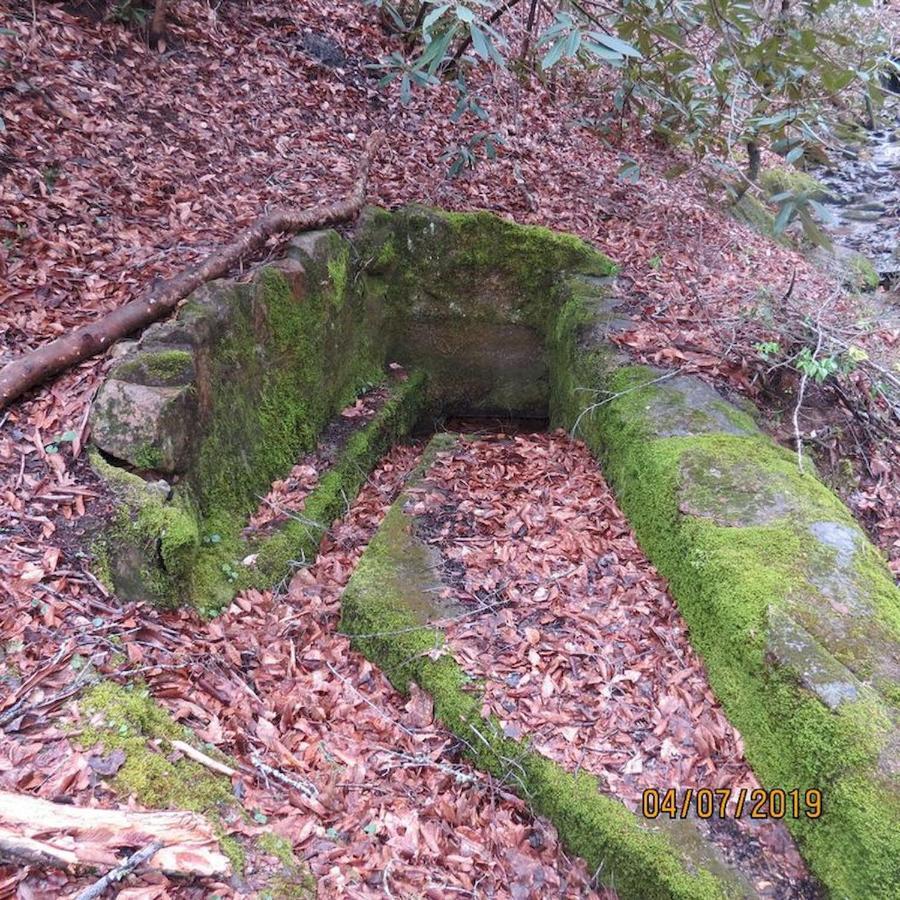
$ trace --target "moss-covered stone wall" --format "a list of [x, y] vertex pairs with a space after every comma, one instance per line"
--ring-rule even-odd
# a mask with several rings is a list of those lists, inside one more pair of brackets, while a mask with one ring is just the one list
[[[405, 693], [413, 681], [432, 696], [436, 718], [459, 739], [467, 754], [478, 767], [509, 783], [537, 812], [551, 819], [568, 851], [581, 856], [604, 884], [614, 885], [619, 897], [647, 900], [721, 900], [742, 895], [732, 871], [714, 873], [686, 856], [665, 836], [649, 829], [619, 801], [601, 792], [597, 779], [587, 773], [573, 774], [531, 748], [527, 742], [508, 738], [498, 720], [482, 714], [483, 702], [480, 689], [444, 647], [444, 634], [434, 622], [444, 615], [434, 592], [435, 564], [429, 549], [414, 533], [412, 521], [403, 511], [409, 496], [403, 495], [394, 503], [358, 565], [342, 597], [341, 630], [350, 635], [354, 645], [382, 668], [396, 688]], [[424, 455], [416, 476], [422, 475], [439, 452], [453, 445], [454, 437], [443, 434], [435, 436]]]
[[544, 347], [545, 335], [556, 318], [556, 299], [564, 274], [574, 272], [592, 276], [609, 276], [616, 271], [612, 261], [575, 237], [538, 227], [521, 226], [485, 212], [450, 213], [413, 205], [393, 214], [376, 208], [367, 210], [360, 227], [358, 244], [370, 293], [381, 298], [388, 316], [391, 358], [429, 373], [431, 407], [434, 412], [526, 416], [546, 416], [549, 392], [549, 369]]
[[597, 335], [616, 321], [615, 301], [605, 289], [591, 293], [582, 281], [573, 282], [551, 338], [552, 422], [573, 430], [596, 453], [644, 549], [669, 584], [709, 672], [710, 681], [730, 720], [741, 731], [749, 760], [764, 786], [822, 790], [824, 811], [821, 818], [787, 820], [811, 868], [835, 898], [900, 897], [900, 595], [883, 560], [837, 497], [818, 479], [808, 458], [801, 473], [795, 456], [762, 434], [751, 417], [698, 378], [633, 364]]
[[[274, 480], [286, 474], [300, 455], [313, 449], [322, 427], [363, 390], [384, 380], [387, 343], [383, 326], [384, 308], [358, 286], [349, 242], [329, 230], [301, 235], [291, 242], [286, 258], [257, 270], [249, 281], [213, 281], [190, 296], [174, 321], [151, 327], [112, 369], [95, 402], [91, 420], [94, 443], [105, 456], [95, 455], [95, 466], [116, 496], [116, 521], [96, 543], [102, 569], [121, 598], [153, 600], [166, 605], [190, 602], [211, 613], [224, 606], [241, 586], [276, 582], [290, 571], [290, 564], [314, 553], [310, 527], [301, 535], [287, 526], [263, 549], [247, 544], [240, 531]], [[310, 522], [323, 519], [323, 530], [341, 510], [336, 498], [353, 497], [370, 465], [417, 419], [422, 380], [418, 376], [397, 389], [376, 422], [355, 437], [341, 459], [308, 500]], [[258, 551], [262, 566], [247, 568], [240, 561]]]
[[[419, 411], [416, 397], [428, 383], [431, 413], [475, 412], [544, 416], [548, 407], [549, 371], [543, 339], [555, 316], [556, 291], [568, 271], [603, 276], [615, 271], [612, 262], [577, 239], [539, 228], [524, 228], [485, 213], [454, 214], [414, 207], [394, 213], [370, 208], [350, 241], [331, 231], [302, 234], [290, 242], [286, 258], [258, 270], [249, 281], [216, 281], [194, 292], [173, 322], [153, 326], [111, 371], [91, 411], [94, 442], [110, 462], [127, 464], [125, 471], [98, 458], [97, 466], [120, 501], [116, 529], [98, 544], [104, 570], [120, 596], [169, 604], [191, 601], [210, 613], [224, 606], [239, 588], [258, 581], [273, 583], [315, 552], [317, 526], [292, 522], [262, 548], [247, 547], [241, 527], [275, 478], [285, 475], [301, 453], [312, 449], [325, 422], [364, 388], [383, 379], [385, 362], [396, 360], [419, 372], [366, 437], [355, 437], [345, 458], [322, 479], [303, 516], [328, 524], [386, 444], [410, 428]], [[249, 555], [258, 560], [250, 573], [239, 562]]]

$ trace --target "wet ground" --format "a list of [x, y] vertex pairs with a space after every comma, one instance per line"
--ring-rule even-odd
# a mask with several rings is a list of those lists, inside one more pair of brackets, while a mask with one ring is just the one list
[[827, 225], [826, 230], [837, 244], [863, 254], [871, 261], [885, 284], [895, 283], [900, 272], [900, 117], [883, 123], [881, 127], [868, 133], [862, 144], [836, 155], [831, 165], [813, 173], [828, 188], [829, 196], [825, 201], [835, 220]]

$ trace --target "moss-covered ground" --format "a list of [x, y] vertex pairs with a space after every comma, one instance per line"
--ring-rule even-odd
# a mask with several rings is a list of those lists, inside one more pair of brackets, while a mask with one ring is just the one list
[[[248, 854], [271, 856], [279, 865], [268, 876], [260, 895], [275, 900], [310, 900], [316, 896], [315, 879], [294, 853], [290, 841], [274, 833], [264, 833], [248, 844], [228, 833], [228, 823], [248, 815], [233, 793], [229, 779], [186, 757], [170, 760], [173, 755], [172, 741], [177, 740], [197, 746], [196, 738], [190, 730], [178, 724], [152, 697], [147, 687], [139, 682], [122, 685], [111, 681], [102, 681], [89, 688], [80, 701], [80, 707], [87, 724], [75, 734], [74, 740], [85, 749], [100, 747], [104, 754], [118, 752], [124, 755], [124, 761], [111, 780], [111, 787], [124, 798], [132, 797], [145, 808], [187, 810], [203, 814], [212, 824], [221, 849], [238, 875], [244, 872]], [[228, 764], [234, 764], [210, 747], [196, 747], [203, 752]]]
[[224, 832], [226, 818], [237, 813], [238, 807], [228, 779], [187, 758], [170, 761], [172, 739], [195, 744], [195, 738], [189, 730], [177, 724], [152, 698], [147, 687], [139, 683], [121, 685], [105, 680], [89, 688], [80, 702], [81, 709], [89, 724], [78, 733], [75, 740], [86, 749], [100, 745], [104, 752], [122, 751], [125, 760], [112, 780], [112, 785], [123, 797], [134, 796], [141, 805], [153, 809], [184, 809], [207, 815], [218, 833], [220, 846], [236, 872], [242, 872], [244, 864], [244, 850], [238, 841]]

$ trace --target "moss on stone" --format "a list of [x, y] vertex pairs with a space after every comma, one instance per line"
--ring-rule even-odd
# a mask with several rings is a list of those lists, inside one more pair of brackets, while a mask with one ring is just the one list
[[577, 237], [536, 226], [522, 226], [485, 212], [451, 213], [413, 205], [395, 213], [371, 209], [361, 237], [363, 259], [375, 259], [372, 270], [384, 275], [388, 288], [386, 299], [395, 317], [467, 319], [502, 324], [525, 324], [542, 332], [554, 314], [556, 284], [564, 273], [573, 272], [599, 276], [613, 275], [617, 268], [612, 261]]
[[149, 443], [147, 443], [136, 449], [133, 460], [136, 467], [143, 470], [152, 470], [160, 468], [163, 465], [164, 459], [162, 452], [159, 448]]
[[[322, 476], [305, 501], [302, 509], [259, 543], [248, 542], [242, 535], [244, 516], [216, 511], [204, 519], [199, 551], [193, 563], [186, 591], [203, 616], [217, 615], [239, 591], [252, 586], [266, 588], [276, 585], [298, 565], [311, 562], [325, 532], [355, 497], [371, 469], [386, 451], [411, 429], [419, 414], [424, 394], [424, 376], [414, 372], [408, 379], [394, 388], [390, 397], [372, 420], [350, 437], [334, 466]], [[243, 565], [243, 558], [256, 555], [253, 567]]]
[[349, 274], [349, 248], [343, 245], [336, 255], [329, 258], [326, 264], [329, 277], [331, 283], [330, 298], [333, 306], [340, 309], [346, 300]]
[[[109, 578], [116, 588], [124, 588], [130, 596], [141, 595], [162, 605], [177, 605], [183, 598], [187, 579], [198, 553], [199, 535], [197, 516], [184, 499], [168, 501], [160, 493], [138, 476], [107, 462], [94, 451], [90, 457], [92, 467], [100, 474], [116, 496], [118, 508], [114, 521], [94, 544], [103, 567], [99, 577]], [[139, 582], [126, 585], [125, 580]]]
[[259, 836], [255, 842], [258, 849], [269, 856], [274, 857], [282, 866], [281, 870], [268, 878], [266, 886], [260, 892], [260, 897], [275, 900], [313, 900], [316, 896], [316, 880], [308, 868], [295, 855], [291, 841], [273, 832], [268, 832]]
[[789, 169], [780, 167], [763, 170], [759, 177], [759, 183], [763, 190], [770, 196], [775, 196], [782, 193], [790, 192], [796, 195], [803, 194], [813, 199], [820, 199], [828, 194], [824, 185], [816, 179], [806, 173], [796, 169]]
[[374, 263], [375, 270], [382, 271], [391, 267], [397, 259], [397, 252], [396, 243], [393, 237], [388, 237], [381, 245], [375, 258]]
[[745, 224], [762, 235], [787, 246], [792, 246], [790, 241], [785, 234], [777, 235], [775, 229], [775, 214], [761, 201], [747, 191], [737, 203], [730, 203], [727, 209], [736, 220]]
[[[249, 514], [274, 479], [288, 471], [300, 453], [313, 449], [316, 436], [330, 416], [355, 395], [359, 386], [377, 380], [380, 362], [376, 353], [362, 341], [354, 348], [353, 327], [332, 318], [327, 298], [320, 290], [311, 290], [306, 297], [296, 299], [284, 274], [271, 267], [258, 276], [252, 301], [239, 305], [228, 333], [216, 348], [206, 378], [215, 392], [215, 404], [211, 419], [205, 425], [197, 473], [193, 479], [205, 514], [218, 509]], [[264, 341], [267, 350], [261, 355], [259, 348]], [[347, 306], [341, 313], [353, 314]]]
[[184, 384], [193, 377], [193, 356], [189, 351], [173, 349], [142, 352], [113, 368], [111, 377], [152, 385], [179, 385]]
[[873, 291], [877, 289], [880, 283], [880, 278], [879, 274], [871, 262], [864, 255], [856, 253], [850, 259], [848, 265], [854, 281], [858, 289], [864, 291]]
[[[703, 656], [713, 689], [744, 738], [748, 758], [764, 786], [820, 788], [826, 801], [822, 819], [788, 821], [812, 869], [836, 896], [888, 897], [899, 882], [900, 839], [897, 794], [880, 790], [879, 755], [884, 749], [890, 724], [883, 700], [872, 693], [833, 711], [802, 687], [791, 672], [771, 664], [767, 656], [767, 612], [773, 604], [783, 606], [819, 590], [813, 582], [825, 564], [825, 549], [807, 532], [810, 524], [821, 519], [856, 528], [847, 509], [813, 474], [799, 474], [793, 456], [761, 435], [706, 434], [658, 438], [648, 412], [660, 387], [651, 383], [657, 374], [647, 367], [625, 366], [613, 372], [591, 371], [591, 358], [585, 353], [574, 365], [604, 401], [579, 421], [579, 434], [604, 461], [604, 470], [650, 559], [666, 578], [691, 631], [692, 643]], [[751, 466], [792, 501], [768, 523], [736, 527], [682, 512], [680, 486], [684, 460], [695, 459], [691, 477], [711, 466]], [[883, 564], [864, 552], [865, 592], [874, 617], [883, 623], [896, 622], [897, 597]], [[713, 509], [723, 482], [699, 476], [692, 486], [697, 506]], [[561, 397], [563, 420], [570, 425], [588, 403], [571, 395]]]

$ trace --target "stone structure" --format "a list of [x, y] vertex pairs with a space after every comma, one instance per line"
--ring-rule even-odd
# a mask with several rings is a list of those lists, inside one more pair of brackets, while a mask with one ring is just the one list
[[[305, 515], [325, 524], [383, 449], [419, 415], [433, 421], [448, 412], [541, 415], [581, 437], [597, 455], [649, 558], [667, 578], [720, 701], [744, 738], [748, 758], [765, 786], [822, 790], [826, 809], [821, 819], [789, 822], [812, 870], [835, 897], [895, 897], [900, 883], [900, 775], [898, 771], [900, 595], [882, 559], [843, 505], [812, 473], [799, 473], [794, 457], [760, 432], [752, 417], [699, 379], [632, 364], [607, 338], [628, 325], [627, 303], [616, 294], [613, 263], [577, 239], [538, 228], [521, 227], [484, 213], [450, 214], [414, 207], [395, 213], [369, 209], [350, 241], [328, 232], [295, 240], [286, 263], [261, 270], [249, 284], [213, 284], [187, 303], [177, 321], [151, 329], [115, 369], [97, 399], [91, 424], [98, 448], [133, 472], [99, 461], [129, 511], [107, 553], [116, 589], [133, 596], [149, 590], [169, 602], [192, 599], [214, 609], [243, 582], [277, 577], [299, 545], [314, 548], [318, 534], [289, 532], [261, 571], [222, 580], [246, 551], [239, 528], [259, 495], [311, 444], [327, 418], [393, 359], [419, 370], [358, 447], [307, 502]], [[683, 878], [691, 863], [657, 841], [620, 839], [638, 825], [623, 808], [595, 817], [595, 787], [543, 767], [530, 778], [535, 805], [557, 822], [570, 849], [596, 863], [612, 855], [631, 874], [618, 885], [622, 897], [711, 897], [730, 890], [714, 875]], [[396, 633], [389, 642], [358, 641], [402, 690], [414, 679], [434, 694], [439, 716], [456, 733], [471, 727], [478, 708], [442, 659], [420, 653], [421, 617], [396, 590], [393, 563], [384, 557], [360, 566], [345, 597], [345, 626], [352, 634]], [[485, 766], [511, 748], [499, 744], [475, 755]], [[160, 474], [175, 487], [171, 498], [159, 485]]]

